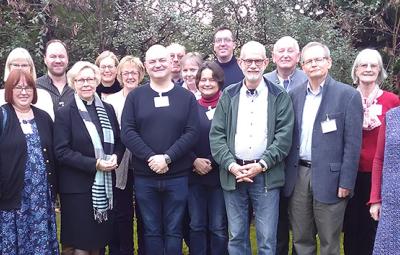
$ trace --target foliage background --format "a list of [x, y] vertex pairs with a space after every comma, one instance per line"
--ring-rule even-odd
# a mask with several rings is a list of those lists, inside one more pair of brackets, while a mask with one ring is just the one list
[[[106, 49], [114, 51], [119, 57], [130, 54], [143, 58], [146, 49], [156, 43], [167, 45], [172, 42], [178, 42], [185, 45], [188, 51], [197, 51], [202, 53], [205, 58], [212, 58], [213, 32], [216, 27], [227, 25], [233, 29], [237, 38], [237, 50], [244, 43], [250, 40], [256, 40], [266, 45], [269, 52], [276, 40], [285, 35], [291, 35], [299, 41], [301, 47], [312, 40], [326, 43], [330, 49], [334, 63], [332, 70], [333, 77], [351, 84], [350, 70], [355, 57], [359, 50], [366, 48], [374, 48], [380, 51], [384, 58], [385, 67], [390, 74], [384, 85], [386, 89], [395, 90], [396, 75], [400, 72], [400, 0], [218, 0], [111, 0], [9, 0], [0, 2], [0, 73], [3, 73], [5, 61], [10, 51], [16, 47], [24, 47], [33, 55], [39, 76], [44, 73], [43, 52], [46, 42], [55, 37], [66, 42], [69, 49], [70, 64], [82, 59], [93, 61], [99, 53]], [[271, 64], [269, 70], [275, 67]]]

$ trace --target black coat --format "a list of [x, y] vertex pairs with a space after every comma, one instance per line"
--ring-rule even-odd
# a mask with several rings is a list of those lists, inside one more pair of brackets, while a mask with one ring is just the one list
[[[59, 182], [59, 193], [83, 193], [90, 192], [93, 184], [96, 172], [96, 161], [94, 148], [88, 131], [79, 113], [75, 100], [74, 100], [58, 110], [55, 115], [54, 132], [54, 147], [55, 155], [58, 161], [59, 165], [57, 169], [57, 174]], [[117, 154], [119, 163], [122, 158], [125, 148], [120, 139], [120, 134], [119, 125], [114, 111], [111, 105], [103, 102], [106, 111], [114, 133], [114, 150], [113, 154]], [[100, 133], [100, 137], [103, 143], [103, 137]]]
[[[15, 209], [20, 208], [21, 202], [21, 195], [24, 185], [25, 166], [27, 158], [27, 146], [25, 136], [22, 130], [17, 116], [14, 109], [10, 103], [3, 106], [7, 112], [7, 121], [0, 138], [0, 210]], [[42, 152], [46, 166], [47, 173], [47, 177], [52, 193], [53, 201], [56, 193], [56, 188], [55, 163], [53, 151], [53, 123], [49, 115], [45, 112], [33, 106], [32, 106], [34, 117], [38, 130], [41, 142]], [[2, 129], [3, 115], [2, 110], [0, 113], [0, 126]]]

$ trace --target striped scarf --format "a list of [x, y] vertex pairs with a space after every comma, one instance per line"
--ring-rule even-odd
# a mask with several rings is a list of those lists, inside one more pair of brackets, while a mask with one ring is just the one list
[[[94, 101], [95, 107], [101, 126], [104, 138], [104, 144], [102, 144], [100, 137], [94, 124], [91, 119], [89, 114], [84, 104], [76, 93], [74, 95], [78, 110], [89, 134], [94, 148], [96, 159], [108, 160], [111, 156], [114, 150], [114, 134], [109, 119], [102, 102], [96, 93], [94, 95]], [[107, 221], [108, 218], [107, 213], [109, 209], [112, 209], [113, 205], [112, 178], [111, 172], [105, 172], [97, 170], [92, 188], [92, 197], [94, 213], [94, 217], [97, 222]]]

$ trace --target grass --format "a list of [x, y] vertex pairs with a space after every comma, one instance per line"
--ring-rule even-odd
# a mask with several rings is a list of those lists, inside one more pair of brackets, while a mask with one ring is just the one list
[[[252, 254], [257, 254], [256, 233], [254, 224], [251, 224], [250, 231], [250, 235], [252, 251]], [[60, 241], [60, 214], [58, 213], [56, 214], [57, 222], [57, 230], [58, 238]], [[342, 232], [340, 239], [341, 239], [340, 246], [340, 255], [344, 255], [343, 246], [343, 234]], [[184, 243], [182, 249], [184, 255], [188, 255], [189, 253], [188, 248]], [[137, 247], [137, 235], [134, 235], [134, 243], [136, 249]], [[291, 239], [290, 237], [289, 250], [289, 255], [293, 254], [292, 253], [291, 249], [292, 245], [291, 243]], [[320, 255], [319, 246], [319, 240], [317, 236], [317, 242], [318, 246], [317, 251], [317, 255]], [[135, 217], [134, 232], [135, 234], [136, 232], [136, 219]], [[106, 250], [106, 255], [108, 255], [108, 250]], [[60, 246], [60, 252], [61, 250], [61, 244]], [[137, 254], [135, 251], [135, 255]]]

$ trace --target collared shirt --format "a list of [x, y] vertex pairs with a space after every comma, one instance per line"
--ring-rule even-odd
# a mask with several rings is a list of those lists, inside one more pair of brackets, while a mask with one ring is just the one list
[[300, 151], [299, 153], [300, 159], [307, 160], [311, 160], [311, 151], [313, 130], [315, 119], [321, 103], [322, 95], [323, 88], [325, 81], [323, 81], [320, 86], [319, 90], [315, 92], [311, 90], [310, 83], [307, 84], [306, 97], [303, 110], [302, 121], [301, 126], [300, 147]]
[[[287, 92], [304, 83], [307, 82], [308, 79], [304, 72], [298, 69], [295, 69], [292, 74], [288, 77], [289, 83], [286, 89]], [[277, 71], [275, 68], [275, 70], [264, 75], [267, 79], [276, 85], [283, 87], [284, 87], [284, 79], [279, 76]]]
[[265, 151], [267, 146], [267, 125], [268, 103], [268, 89], [264, 80], [262, 80], [252, 95], [245, 85], [243, 85], [240, 91], [239, 100], [237, 124], [235, 138], [235, 155], [237, 159], [247, 160], [260, 159]]
[[52, 80], [51, 79], [48, 75], [44, 75], [36, 80], [36, 84], [38, 88], [41, 88], [45, 90], [50, 94], [53, 104], [54, 112], [55, 112], [61, 107], [73, 100], [74, 96], [74, 90], [66, 84], [63, 89], [60, 95], [58, 88], [54, 85]]
[[198, 100], [201, 98], [201, 94], [199, 90], [196, 90], [196, 92], [191, 91], [188, 87], [186, 83], [184, 82], [182, 85], [182, 87], [193, 93], [197, 101]]

